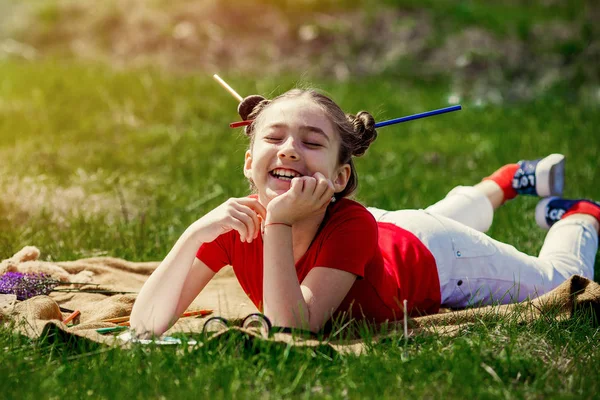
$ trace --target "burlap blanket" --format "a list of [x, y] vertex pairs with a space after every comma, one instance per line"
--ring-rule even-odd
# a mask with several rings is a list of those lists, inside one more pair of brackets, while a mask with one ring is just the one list
[[[130, 315], [136, 294], [106, 294], [71, 292], [53, 292], [48, 296], [40, 296], [0, 307], [0, 318], [20, 333], [34, 339], [43, 337], [47, 340], [93, 342], [126, 347], [132, 345], [113, 335], [104, 335], [97, 332], [98, 328], [113, 327], [117, 325], [102, 320]], [[553, 291], [533, 300], [517, 304], [483, 307], [419, 317], [410, 319], [408, 334], [412, 335], [436, 333], [446, 335], [455, 335], [474, 322], [489, 316], [510, 315], [512, 322], [527, 323], [541, 318], [550, 319], [568, 319], [579, 313], [586, 313], [597, 322], [600, 316], [600, 285], [581, 276], [573, 276]], [[44, 272], [66, 284], [70, 282], [90, 282], [89, 286], [78, 284], [79, 290], [94, 289], [105, 289], [113, 291], [137, 292], [154, 269], [158, 266], [158, 262], [132, 262], [116, 258], [104, 257], [90, 258], [64, 262], [39, 261], [39, 249], [29, 245], [10, 258], [0, 263], [0, 276], [6, 272]], [[232, 320], [237, 320], [257, 310], [241, 289], [231, 269], [223, 269], [194, 301], [189, 309], [212, 309], [214, 314]], [[365, 349], [362, 338], [345, 335], [332, 335], [323, 341], [284, 333], [276, 333], [267, 340], [255, 331], [233, 327], [226, 331], [213, 336], [211, 340], [235, 339], [250, 342], [258, 340], [266, 340], [286, 346], [291, 344], [298, 346], [319, 347], [334, 351], [359, 353]], [[200, 333], [208, 317], [190, 317], [181, 319], [164, 334], [169, 336], [177, 333]], [[403, 332], [402, 322], [388, 324], [387, 334], [376, 335], [372, 340], [377, 340]], [[69, 309], [81, 311], [73, 326], [67, 326], [62, 322], [70, 313]]]

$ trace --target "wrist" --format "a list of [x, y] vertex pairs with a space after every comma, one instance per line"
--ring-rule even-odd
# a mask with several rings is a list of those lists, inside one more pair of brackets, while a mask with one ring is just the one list
[[266, 223], [265, 221], [264, 227], [265, 229], [270, 226], [279, 226], [292, 228], [292, 224], [285, 222], [273, 222], [267, 221]]
[[212, 236], [208, 230], [208, 227], [200, 221], [195, 221], [185, 230], [184, 235], [187, 239], [202, 243], [211, 241], [215, 239]]
[[283, 224], [291, 226], [293, 225], [293, 221], [282, 216], [272, 215], [274, 214], [269, 214], [267, 211], [267, 215], [264, 221], [264, 226], [266, 226], [270, 224]]

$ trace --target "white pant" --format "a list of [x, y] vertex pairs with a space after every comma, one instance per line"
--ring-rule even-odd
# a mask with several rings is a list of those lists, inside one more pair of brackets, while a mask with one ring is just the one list
[[458, 187], [451, 191], [444, 199], [424, 210], [387, 211], [374, 208], [368, 208], [378, 221], [393, 223], [409, 231], [419, 238], [434, 255], [440, 279], [442, 305], [448, 307], [463, 307], [474, 304], [511, 303], [539, 296], [555, 288], [576, 273], [593, 280], [595, 256], [598, 248], [598, 235], [593, 225], [581, 220], [565, 219], [554, 224], [548, 233], [538, 257], [530, 256], [518, 251], [512, 246], [497, 241], [482, 233], [491, 225], [494, 210], [487, 197], [474, 187]]

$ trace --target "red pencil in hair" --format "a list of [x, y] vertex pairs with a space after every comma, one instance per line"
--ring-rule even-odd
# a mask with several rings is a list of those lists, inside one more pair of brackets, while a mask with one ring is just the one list
[[246, 121], [242, 121], [230, 123], [230, 128], [234, 128], [251, 125], [254, 120], [244, 120]]

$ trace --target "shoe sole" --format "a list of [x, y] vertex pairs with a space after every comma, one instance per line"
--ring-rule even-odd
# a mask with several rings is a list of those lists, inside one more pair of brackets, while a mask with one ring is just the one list
[[564, 188], [565, 156], [561, 154], [552, 154], [542, 159], [537, 165], [535, 173], [536, 179], [536, 191], [539, 197], [562, 196]]
[[545, 198], [538, 202], [535, 209], [535, 221], [539, 227], [545, 230], [551, 229], [546, 220], [546, 212], [548, 203], [559, 197], [556, 196], [552, 196], [554, 197], [549, 197]]

